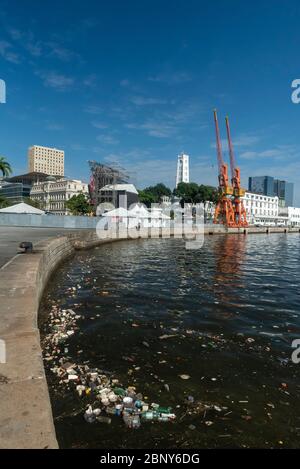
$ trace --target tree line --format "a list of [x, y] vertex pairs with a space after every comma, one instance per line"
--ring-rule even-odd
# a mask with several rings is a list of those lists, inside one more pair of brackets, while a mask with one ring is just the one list
[[194, 183], [195, 182], [187, 183], [181, 182], [173, 191], [162, 183], [157, 184], [138, 191], [140, 202], [145, 204], [148, 208], [153, 203], [160, 203], [164, 196], [170, 197], [174, 196], [178, 198], [182, 206], [185, 203], [193, 203], [191, 204], [210, 202], [216, 203], [218, 199], [219, 195], [218, 189], [212, 186]]

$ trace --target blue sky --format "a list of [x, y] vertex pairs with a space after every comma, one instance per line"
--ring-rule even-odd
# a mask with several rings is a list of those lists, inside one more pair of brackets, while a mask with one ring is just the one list
[[[217, 175], [212, 108], [218, 109], [222, 135], [225, 139], [224, 116], [229, 115], [236, 156], [245, 185], [249, 175], [271, 175], [294, 182], [300, 188], [300, 106], [291, 102], [291, 81], [300, 77], [299, 45], [300, 41], [300, 3], [296, 1], [252, 1], [135, 0], [85, 1], [59, 2], [55, 0], [40, 1], [0, 1], [0, 78], [6, 81], [8, 102], [0, 105], [0, 154], [9, 158], [16, 174], [27, 171], [27, 147], [34, 144], [64, 148], [66, 159], [66, 175], [87, 180], [89, 176], [87, 160], [106, 162], [116, 161], [129, 170], [138, 187], [161, 182], [174, 186], [177, 154], [183, 150], [190, 155], [191, 180], [200, 183], [217, 184]], [[300, 190], [296, 186], [296, 203], [300, 207]], [[226, 143], [222, 148], [227, 158]]]

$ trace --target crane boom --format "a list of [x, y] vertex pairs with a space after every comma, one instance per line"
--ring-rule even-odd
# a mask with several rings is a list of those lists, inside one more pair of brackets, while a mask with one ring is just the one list
[[219, 176], [222, 172], [222, 168], [224, 164], [222, 153], [222, 149], [221, 144], [220, 134], [218, 122], [217, 113], [216, 109], [213, 111], [214, 115], [215, 128], [216, 136], [216, 140], [217, 154], [219, 170]]
[[231, 174], [232, 179], [234, 179], [235, 175], [235, 167], [236, 169], [234, 154], [230, 131], [229, 120], [228, 116], [227, 115], [225, 119], [226, 123], [226, 126], [228, 143], [230, 160]]

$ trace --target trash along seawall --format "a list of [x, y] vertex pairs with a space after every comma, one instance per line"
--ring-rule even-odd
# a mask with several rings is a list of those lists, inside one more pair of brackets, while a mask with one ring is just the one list
[[[48, 388], [44, 370], [39, 330], [37, 325], [39, 304], [41, 297], [49, 279], [59, 264], [74, 253], [76, 249], [84, 249], [93, 247], [104, 243], [127, 239], [145, 238], [149, 236], [148, 230], [134, 230], [118, 232], [117, 236], [109, 231], [104, 232], [101, 240], [95, 231], [75, 232], [64, 236], [47, 239], [36, 244], [32, 253], [16, 255], [13, 259], [0, 269], [0, 335], [1, 343], [5, 345], [6, 358], [5, 363], [0, 362], [0, 448], [58, 448], [53, 420]], [[161, 229], [151, 230], [151, 237], [161, 237]]]
[[[0, 270], [0, 340], [5, 344], [6, 356], [6, 363], [0, 363], [0, 448], [58, 448], [52, 414], [47, 383], [43, 363], [39, 329], [37, 325], [39, 303], [44, 290], [50, 277], [61, 262], [73, 254], [76, 249], [86, 249], [105, 243], [125, 239], [148, 238], [150, 234], [147, 230], [134, 230], [119, 232], [117, 237], [110, 231], [102, 232], [103, 236], [100, 240], [95, 231], [74, 232], [65, 236], [47, 239], [36, 244], [32, 253], [17, 255]], [[205, 228], [205, 234], [223, 234], [227, 232], [223, 226], [210, 226]], [[169, 230], [151, 229], [151, 237], [167, 237]], [[244, 233], [244, 230], [230, 230], [230, 233]], [[264, 232], [258, 229], [250, 232]], [[271, 229], [275, 232], [280, 230]], [[177, 234], [172, 231], [171, 235]]]

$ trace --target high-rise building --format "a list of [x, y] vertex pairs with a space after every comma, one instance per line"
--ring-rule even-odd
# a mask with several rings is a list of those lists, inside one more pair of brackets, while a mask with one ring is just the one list
[[176, 182], [176, 186], [177, 188], [178, 184], [182, 182], [189, 183], [189, 155], [182, 153], [178, 156], [177, 165]]
[[248, 187], [249, 191], [253, 193], [265, 195], [271, 197], [276, 195], [279, 199], [279, 206], [293, 206], [293, 190], [294, 192], [293, 184], [282, 180], [275, 179], [269, 176], [256, 176], [254, 177], [249, 177]]
[[253, 193], [265, 195], [270, 197], [274, 196], [274, 178], [269, 176], [257, 176], [253, 177], [249, 177], [248, 187], [249, 191]]
[[278, 196], [279, 200], [280, 206], [291, 207], [293, 206], [293, 197], [294, 187], [293, 183], [289, 183], [283, 180], [276, 180], [278, 179], [274, 180], [274, 195]]
[[64, 151], [59, 149], [40, 146], [34, 145], [28, 149], [28, 162], [29, 172], [41, 172], [45, 173], [49, 175], [58, 176], [64, 176]]

